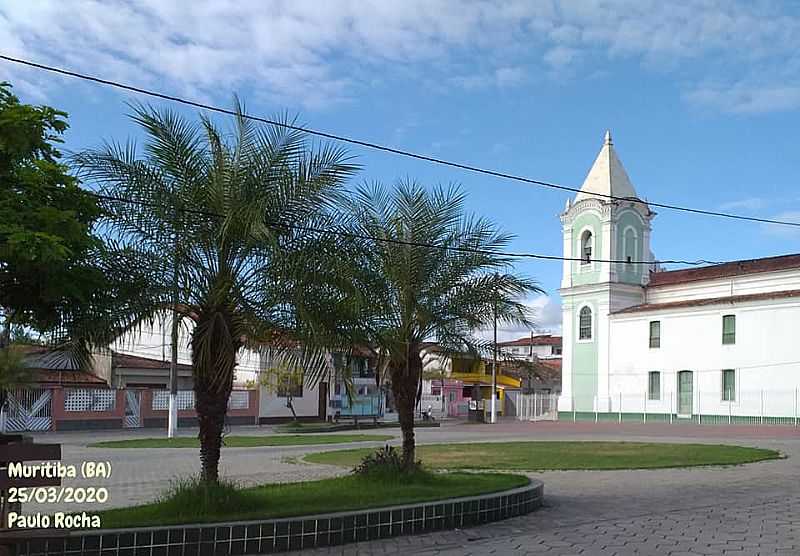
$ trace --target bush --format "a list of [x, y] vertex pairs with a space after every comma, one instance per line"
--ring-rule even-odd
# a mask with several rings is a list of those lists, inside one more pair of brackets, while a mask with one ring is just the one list
[[363, 476], [373, 476], [378, 475], [383, 478], [390, 476], [406, 475], [413, 473], [421, 472], [421, 461], [415, 463], [412, 469], [402, 470], [402, 458], [400, 452], [391, 446], [387, 445], [380, 449], [363, 457], [361, 461], [352, 471], [353, 474]]

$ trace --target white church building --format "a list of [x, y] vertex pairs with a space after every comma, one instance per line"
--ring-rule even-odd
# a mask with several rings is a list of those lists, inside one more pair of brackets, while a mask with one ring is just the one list
[[637, 194], [615, 150], [609, 133], [580, 191], [561, 216], [564, 254], [565, 260], [560, 291], [563, 303], [563, 353], [562, 394], [558, 401], [561, 418], [605, 420], [668, 421], [690, 419], [701, 422], [738, 423], [797, 423], [800, 377], [800, 254], [732, 262], [723, 264], [668, 271], [657, 267], [650, 247], [651, 225], [655, 214]]

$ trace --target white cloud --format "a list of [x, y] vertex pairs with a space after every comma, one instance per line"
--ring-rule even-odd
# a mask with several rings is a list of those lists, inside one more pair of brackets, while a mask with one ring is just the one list
[[[531, 309], [535, 325], [534, 330], [535, 333], [546, 333], [561, 334], [562, 319], [561, 306], [559, 301], [555, 298], [544, 295], [540, 295], [528, 300], [524, 303]], [[498, 326], [498, 341], [507, 341], [516, 339], [530, 335], [530, 329], [526, 327], [520, 327]], [[493, 339], [493, 330], [489, 328], [478, 332], [478, 336], [487, 340]]]
[[560, 334], [562, 325], [562, 310], [560, 301], [552, 297], [544, 295], [535, 298], [530, 304], [534, 311], [534, 320], [536, 324], [536, 328], [538, 332], [550, 332]]
[[557, 46], [545, 52], [543, 56], [544, 61], [553, 68], [561, 68], [570, 64], [577, 58], [579, 52], [577, 49], [563, 46]]
[[510, 87], [522, 84], [526, 78], [526, 72], [524, 68], [520, 67], [503, 66], [487, 72], [456, 76], [450, 79], [451, 83], [468, 90], [473, 90], [489, 88], [491, 87], [502, 88]]
[[494, 71], [495, 81], [499, 87], [506, 87], [521, 84], [525, 79], [525, 70], [520, 67], [502, 67], [497, 69]]
[[[795, 239], [800, 238], [800, 226], [791, 226], [775, 224], [762, 224], [762, 231], [768, 235], [788, 239]], [[771, 220], [776, 220], [790, 222], [794, 222], [800, 224], [800, 210], [785, 211], [770, 217]]]
[[756, 197], [747, 198], [723, 203], [719, 208], [724, 211], [741, 210], [755, 211], [766, 207], [770, 203], [765, 199]]
[[[313, 0], [277, 0], [266, 4], [252, 0], [199, 0], [192, 2], [75, 0], [6, 3], [0, 10], [0, 50], [7, 54], [185, 94], [228, 99], [232, 91], [247, 86], [274, 100], [313, 107], [328, 106], [351, 98], [385, 77], [409, 71], [424, 84], [437, 81], [470, 89], [519, 86], [542, 75], [543, 66], [555, 71], [580, 61], [587, 66], [587, 75], [620, 58], [639, 60], [646, 70], [673, 72], [685, 86], [686, 101], [724, 111], [747, 113], [794, 109], [800, 106], [800, 54], [795, 47], [800, 30], [800, 18], [775, 1], [689, 0], [680, 4], [649, 0], [527, 2], [512, 0], [484, 3], [465, 0], [409, 0], [401, 3], [378, 0], [342, 0], [336, 3]], [[33, 94], [44, 95], [53, 77], [1, 63], [0, 79], [10, 79]], [[742, 77], [731, 80], [731, 67]]]
[[800, 84], [749, 84], [742, 82], [726, 86], [702, 86], [688, 92], [684, 95], [687, 100], [701, 106], [716, 108], [730, 113], [751, 114], [779, 111], [792, 110], [800, 107]]

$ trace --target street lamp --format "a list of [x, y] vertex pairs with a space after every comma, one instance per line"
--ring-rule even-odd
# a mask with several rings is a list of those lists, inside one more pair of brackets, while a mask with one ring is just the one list
[[496, 405], [497, 391], [497, 301], [496, 294], [493, 307], [493, 353], [492, 376], [492, 387], [490, 407], [491, 408], [490, 421], [492, 424], [496, 423], [497, 417], [497, 409]]

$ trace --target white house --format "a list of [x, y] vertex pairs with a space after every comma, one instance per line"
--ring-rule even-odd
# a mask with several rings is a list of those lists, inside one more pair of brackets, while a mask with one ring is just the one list
[[562, 357], [562, 340], [561, 336], [554, 336], [550, 334], [532, 334], [528, 337], [523, 337], [515, 340], [498, 343], [499, 352], [503, 355], [511, 358], [532, 361], [535, 359], [558, 359]]
[[656, 267], [650, 247], [651, 222], [655, 214], [639, 197], [619, 160], [609, 133], [582, 187], [562, 215], [564, 257], [578, 259], [564, 262], [560, 293], [563, 301], [563, 372], [559, 411], [617, 419], [630, 415], [653, 420], [691, 418], [709, 422], [783, 422], [797, 419], [800, 382], [800, 344], [797, 340], [797, 328], [800, 323], [800, 254], [739, 261], [718, 265], [668, 271]]

